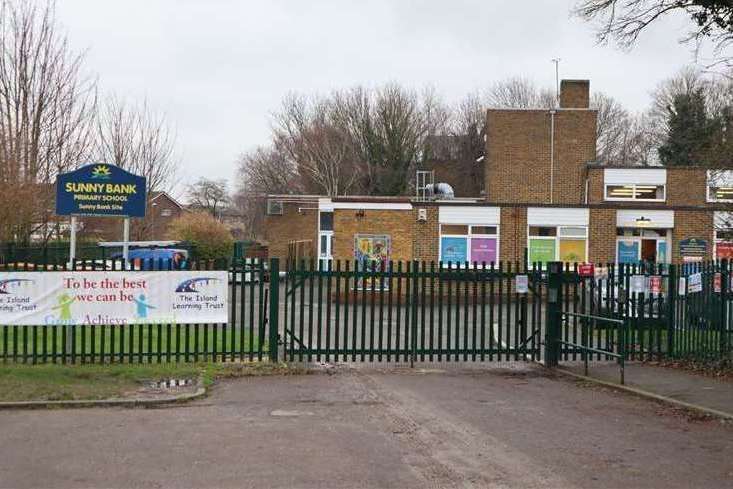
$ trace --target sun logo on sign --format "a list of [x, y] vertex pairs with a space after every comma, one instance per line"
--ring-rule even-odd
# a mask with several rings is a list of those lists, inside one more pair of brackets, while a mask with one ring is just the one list
[[101, 179], [108, 179], [111, 177], [111, 173], [107, 165], [96, 165], [92, 171], [92, 178]]

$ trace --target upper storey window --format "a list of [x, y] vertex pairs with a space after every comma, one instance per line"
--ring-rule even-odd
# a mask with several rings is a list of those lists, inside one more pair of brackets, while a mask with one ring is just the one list
[[733, 202], [733, 170], [708, 170], [707, 175], [707, 198], [708, 202]]
[[621, 201], [642, 201], [663, 202], [666, 198], [666, 169], [620, 168], [618, 169], [604, 169], [604, 200]]

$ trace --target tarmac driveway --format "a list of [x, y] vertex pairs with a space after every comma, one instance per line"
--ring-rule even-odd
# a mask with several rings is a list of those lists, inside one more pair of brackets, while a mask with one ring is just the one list
[[273, 377], [253, 377], [225, 382], [215, 387], [209, 398], [187, 405], [161, 409], [94, 409], [0, 412], [0, 487], [377, 487], [592, 487], [596, 488], [679, 487], [733, 487], [733, 427], [716, 420], [692, 420], [664, 406], [608, 390], [579, 385], [564, 378], [548, 377], [541, 368], [520, 366], [510, 369], [435, 370], [427, 369], [335, 369], [331, 374]]

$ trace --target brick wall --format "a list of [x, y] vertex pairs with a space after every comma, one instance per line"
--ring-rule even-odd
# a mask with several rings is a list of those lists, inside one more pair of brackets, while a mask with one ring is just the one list
[[589, 248], [588, 255], [590, 263], [605, 263], [615, 261], [616, 247], [616, 209], [590, 209], [589, 224]]
[[671, 167], [667, 169], [667, 204], [671, 206], [688, 205], [706, 205], [707, 169], [698, 167]]
[[358, 211], [354, 209], [335, 209], [334, 214], [334, 227], [333, 258], [337, 260], [354, 260], [354, 235], [359, 234], [370, 234], [389, 235], [391, 239], [391, 260], [413, 260], [414, 223], [414, 210], [363, 210], [363, 216], [357, 216]]
[[562, 80], [560, 87], [560, 108], [589, 108], [590, 83], [589, 80]]
[[588, 168], [587, 172], [588, 184], [588, 203], [593, 204], [602, 203], [604, 200], [604, 168], [595, 167], [593, 168]]
[[[412, 220], [414, 224], [413, 237], [414, 235], [413, 254], [413, 259], [421, 261], [438, 261], [439, 257], [439, 210], [438, 206], [426, 206], [420, 207], [416, 206], [413, 210]], [[417, 221], [418, 213], [420, 208], [425, 209], [427, 216], [427, 221]]]
[[524, 257], [525, 249], [527, 245], [527, 209], [522, 207], [505, 207], [500, 209], [500, 232], [499, 253], [501, 261], [523, 261]]
[[682, 258], [679, 252], [679, 241], [690, 238], [700, 238], [705, 239], [708, 243], [708, 248], [705, 260], [712, 259], [713, 227], [713, 211], [701, 210], [703, 211], [675, 211], [675, 227], [672, 232], [672, 257], [674, 263], [680, 263]]
[[284, 263], [288, 255], [288, 244], [292, 241], [311, 240], [313, 244], [312, 249], [317, 251], [318, 210], [312, 209], [304, 209], [298, 213], [298, 208], [311, 207], [317, 207], [317, 204], [309, 203], [290, 202], [283, 204], [283, 215], [265, 215], [264, 226], [264, 239], [269, 248], [269, 256], [273, 258], [277, 257]]
[[488, 110], [487, 117], [486, 172], [485, 178], [486, 198], [492, 202], [539, 204], [553, 203], [562, 204], [579, 204], [583, 202], [587, 162], [595, 159], [596, 129], [597, 112], [590, 110], [557, 110], [555, 117], [555, 154], [552, 192], [550, 191], [551, 171], [550, 148], [551, 116], [548, 110]]

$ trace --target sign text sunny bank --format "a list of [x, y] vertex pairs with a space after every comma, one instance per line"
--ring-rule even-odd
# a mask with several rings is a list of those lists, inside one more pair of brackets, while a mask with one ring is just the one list
[[77, 170], [59, 175], [57, 182], [56, 210], [58, 215], [88, 215], [140, 217], [145, 216], [145, 205], [146, 181], [144, 177], [137, 176], [113, 165], [105, 164], [92, 164], [82, 167]]

